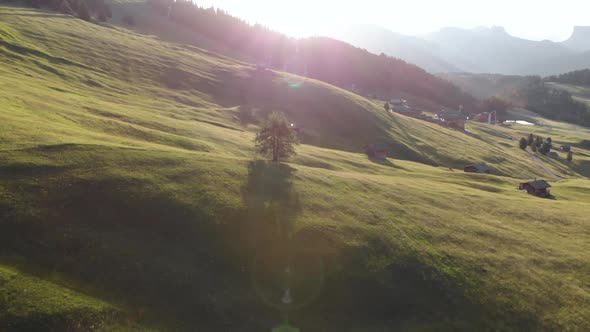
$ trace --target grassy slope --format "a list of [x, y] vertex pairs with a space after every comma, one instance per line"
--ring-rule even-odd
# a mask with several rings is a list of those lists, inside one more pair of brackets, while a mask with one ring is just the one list
[[[557, 200], [541, 201], [515, 191], [519, 179], [546, 176], [513, 142], [482, 125], [470, 124], [471, 136], [398, 115], [390, 116], [370, 101], [325, 84], [280, 73], [256, 73], [250, 66], [188, 46], [168, 44], [120, 29], [94, 25], [63, 16], [3, 7], [0, 11], [0, 86], [0, 218], [6, 250], [47, 268], [60, 271], [88, 286], [89, 295], [124, 302], [133, 307], [148, 307], [147, 325], [225, 330], [235, 328], [268, 329], [278, 316], [258, 302], [250, 287], [250, 262], [262, 242], [265, 250], [282, 248], [268, 239], [274, 237], [273, 210], [264, 206], [278, 206], [295, 226], [297, 242], [325, 259], [327, 281], [316, 303], [294, 314], [294, 320], [307, 330], [323, 331], [338, 328], [465, 329], [587, 329], [590, 325], [588, 277], [590, 271], [587, 180], [563, 163], [546, 161], [556, 173], [573, 178], [554, 185]], [[271, 109], [281, 110], [307, 129], [304, 140], [290, 166], [268, 179], [274, 168], [253, 160], [252, 139], [257, 117]], [[394, 144], [393, 160], [386, 164], [371, 163], [359, 152], [363, 145], [377, 140]], [[485, 159], [507, 177], [485, 177], [447, 169]], [[277, 184], [292, 187], [288, 195], [274, 189]], [[400, 159], [419, 161], [446, 166], [439, 168]]]
[[[563, 123], [542, 118], [536, 114], [525, 110], [517, 110], [511, 113], [513, 118], [526, 120], [538, 124], [535, 126], [512, 125], [510, 128], [518, 133], [518, 138], [532, 133], [546, 137], [551, 137], [558, 152], [560, 158], [557, 162], [548, 158], [541, 157], [547, 162], [552, 163], [566, 164], [577, 173], [586, 177], [590, 177], [590, 153], [587, 151], [590, 146], [590, 128]], [[559, 147], [564, 144], [568, 144], [572, 146], [573, 158], [573, 162], [570, 164], [565, 161], [567, 157], [567, 153], [559, 150]]]
[[5, 331], [20, 330], [38, 330], [75, 329], [83, 326], [92, 331], [105, 323], [104, 322], [114, 318], [115, 309], [108, 304], [78, 293], [55, 283], [32, 277], [10, 266], [0, 265], [0, 328]]
[[579, 86], [568, 84], [550, 82], [546, 83], [551, 87], [567, 91], [572, 94], [575, 99], [581, 102], [585, 103], [590, 106], [590, 87], [584, 86]]

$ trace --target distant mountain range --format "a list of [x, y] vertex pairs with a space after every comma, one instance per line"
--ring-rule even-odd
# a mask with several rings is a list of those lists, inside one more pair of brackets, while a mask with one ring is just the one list
[[405, 36], [375, 25], [354, 25], [345, 29], [336, 37], [375, 53], [384, 53], [417, 65], [432, 73], [456, 72], [495, 73], [513, 75], [552, 75], [590, 67], [590, 27], [575, 26], [572, 36], [564, 42], [540, 41], [527, 40], [509, 35], [502, 27], [480, 27], [472, 29], [447, 28], [422, 36]]

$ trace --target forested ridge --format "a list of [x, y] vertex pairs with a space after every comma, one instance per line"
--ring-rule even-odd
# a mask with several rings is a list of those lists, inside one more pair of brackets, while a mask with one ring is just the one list
[[189, 27], [217, 42], [223, 44], [223, 48], [242, 55], [248, 61], [272, 68], [320, 80], [355, 92], [365, 96], [389, 100], [401, 94], [408, 94], [419, 99], [427, 99], [441, 105], [457, 108], [460, 104], [467, 108], [475, 107], [477, 102], [475, 98], [465, 93], [448, 81], [436, 77], [414, 65], [384, 54], [378, 55], [331, 38], [319, 37], [301, 39], [291, 38], [258, 24], [250, 24], [219, 9], [200, 7], [190, 1], [152, 0], [148, 2], [152, 10], [184, 27]]

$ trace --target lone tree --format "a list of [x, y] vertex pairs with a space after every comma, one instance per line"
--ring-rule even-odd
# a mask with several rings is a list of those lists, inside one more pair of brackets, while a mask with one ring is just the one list
[[567, 155], [567, 161], [571, 162], [573, 159], [573, 155], [572, 151], [569, 151]]
[[255, 140], [257, 150], [262, 154], [267, 155], [272, 155], [272, 160], [279, 163], [281, 159], [286, 159], [291, 155], [295, 154], [294, 145], [298, 144], [298, 141], [294, 131], [289, 124], [284, 114], [281, 113], [274, 112], [270, 114], [265, 123], [257, 134]]
[[524, 150], [526, 149], [528, 145], [527, 143], [527, 139], [523, 137], [523, 138], [520, 139], [519, 144], [520, 148]]
[[387, 101], [384, 105], [384, 109], [387, 111], [390, 111], [391, 108], [389, 103]]

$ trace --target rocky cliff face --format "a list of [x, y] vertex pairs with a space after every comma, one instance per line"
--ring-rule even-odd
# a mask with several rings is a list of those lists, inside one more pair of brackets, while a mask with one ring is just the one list
[[590, 26], [575, 26], [573, 33], [569, 39], [563, 42], [564, 45], [575, 50], [580, 51], [586, 51], [590, 50]]

